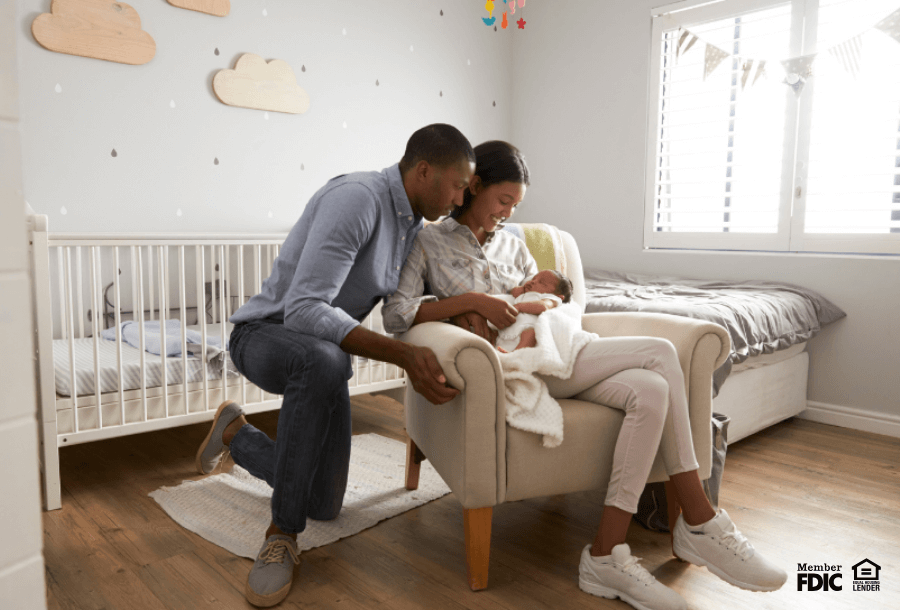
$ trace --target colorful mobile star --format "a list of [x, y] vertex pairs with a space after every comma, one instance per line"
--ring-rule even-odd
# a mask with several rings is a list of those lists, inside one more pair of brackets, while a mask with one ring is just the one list
[[520, 29], [524, 29], [525, 27], [526, 21], [522, 18], [520, 18], [516, 23], [518, 24], [518, 28]]

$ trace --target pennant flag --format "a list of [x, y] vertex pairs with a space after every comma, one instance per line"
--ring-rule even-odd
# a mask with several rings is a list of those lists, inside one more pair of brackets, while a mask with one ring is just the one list
[[766, 66], [766, 60], [760, 60], [757, 65], [757, 69], [752, 82], [751, 86], [756, 84], [757, 80], [761, 77], [765, 77], [767, 78], [765, 66]]
[[900, 42], [900, 9], [898, 9], [873, 26], [898, 42]]
[[754, 60], [750, 59], [745, 61], [742, 67], [741, 87], [743, 91], [746, 86], [747, 80], [754, 66]]
[[780, 61], [788, 75], [795, 74], [805, 78], [811, 74], [811, 68], [812, 64], [815, 59], [817, 54], [813, 54]]
[[704, 80], [730, 55], [719, 48], [707, 43], [706, 48], [704, 68]]
[[841, 66], [855, 79], [860, 70], [862, 50], [862, 35], [858, 35], [850, 39], [828, 49], [830, 55], [834, 57]]
[[676, 56], [676, 60], [681, 54], [684, 54], [697, 42], [698, 38], [690, 32], [686, 30], [684, 30], [678, 41]]

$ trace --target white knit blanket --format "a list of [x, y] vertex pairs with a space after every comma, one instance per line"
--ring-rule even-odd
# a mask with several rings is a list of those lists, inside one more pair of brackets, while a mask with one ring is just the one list
[[559, 403], [550, 396], [546, 384], [535, 373], [566, 379], [571, 376], [574, 364], [580, 350], [597, 335], [581, 330], [581, 309], [576, 303], [570, 302], [540, 314], [535, 325], [537, 347], [525, 348], [506, 354], [500, 352], [499, 357], [505, 380], [506, 412], [507, 423], [514, 428], [543, 435], [543, 446], [550, 448], [558, 446], [563, 441], [563, 416]]
[[[421, 464], [418, 490], [410, 491], [405, 489], [406, 444], [375, 434], [352, 436], [351, 462], [343, 507], [337, 519], [330, 521], [308, 520], [305, 531], [298, 536], [298, 546], [301, 551], [328, 544], [366, 529], [386, 519], [446, 495], [451, 491], [427, 460]], [[271, 502], [272, 488], [264, 481], [254, 477], [235, 464], [231, 472], [210, 476], [194, 481], [184, 481], [176, 487], [163, 487], [149, 494], [177, 523], [219, 546], [239, 556], [255, 559], [271, 520]]]

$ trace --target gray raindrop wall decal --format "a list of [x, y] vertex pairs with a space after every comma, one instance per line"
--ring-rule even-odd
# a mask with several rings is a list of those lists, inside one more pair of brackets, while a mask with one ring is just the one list
[[301, 72], [305, 72], [306, 70], [305, 65], [302, 65], [301, 68]]
[[214, 165], [219, 165], [219, 161], [217, 157], [215, 158], [214, 159]]
[[380, 84], [378, 79], [376, 79], [376, 86], [379, 86]]
[[496, 107], [496, 101], [493, 101], [493, 106]]
[[496, 32], [497, 31], [497, 27], [495, 25], [494, 27], [494, 31]]
[[305, 169], [304, 164], [301, 163], [301, 165], [300, 169], [303, 170]]
[[118, 152], [114, 149], [112, 149], [111, 154], [112, 157], [117, 157]]
[[440, 10], [440, 16], [443, 16], [443, 12], [444, 11]]
[[442, 91], [440, 91], [439, 96], [442, 97], [443, 93], [442, 95]]
[[220, 53], [218, 48], [216, 48], [215, 47], [214, 54], [218, 56]]

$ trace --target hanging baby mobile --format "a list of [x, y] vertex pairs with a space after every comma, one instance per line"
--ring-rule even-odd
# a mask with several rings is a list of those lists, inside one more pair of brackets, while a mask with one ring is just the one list
[[[696, 34], [685, 28], [680, 28], [675, 36], [675, 52], [676, 60], [693, 50], [702, 48], [704, 53], [703, 76], [704, 80], [714, 72], [725, 59], [731, 57], [730, 53], [714, 45], [704, 41]], [[784, 74], [782, 82], [791, 87], [798, 96], [801, 92], [806, 81], [812, 74], [813, 63], [819, 54], [816, 53], [777, 61], [777, 71]], [[860, 71], [860, 59], [862, 54], [865, 38], [869, 31], [866, 31], [831, 47], [826, 50], [846, 72], [855, 78]], [[774, 62], [756, 58], [738, 56], [741, 74], [740, 79], [742, 89], [755, 84], [761, 78], [770, 78], [771, 66]], [[879, 31], [900, 43], [900, 8], [874, 25], [870, 31]]]

